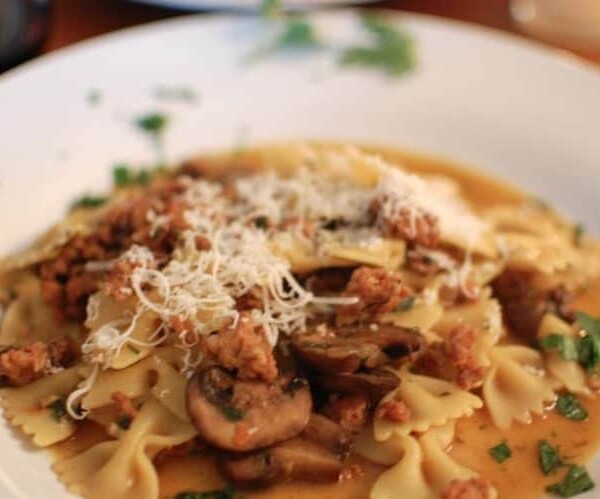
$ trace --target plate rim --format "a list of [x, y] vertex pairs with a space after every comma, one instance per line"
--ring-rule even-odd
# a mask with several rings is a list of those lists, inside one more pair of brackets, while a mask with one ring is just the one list
[[[308, 11], [306, 15], [312, 17], [331, 16], [349, 14], [358, 14], [362, 12], [381, 13], [392, 18], [396, 21], [403, 19], [413, 22], [434, 25], [438, 27], [462, 28], [470, 34], [492, 37], [510, 45], [514, 48], [521, 49], [545, 58], [548, 62], [581, 71], [600, 79], [600, 65], [568, 50], [552, 46], [538, 40], [519, 34], [463, 20], [453, 19], [438, 15], [383, 8], [365, 9], [358, 7], [334, 7]], [[228, 12], [206, 12], [204, 13], [191, 13], [164, 19], [150, 21], [100, 34], [70, 44], [40, 55], [0, 74], [0, 92], [3, 85], [12, 80], [20, 77], [30, 71], [98, 45], [113, 42], [121, 38], [139, 36], [145, 32], [160, 29], [166, 30], [177, 24], [233, 22], [247, 20], [249, 16]]]

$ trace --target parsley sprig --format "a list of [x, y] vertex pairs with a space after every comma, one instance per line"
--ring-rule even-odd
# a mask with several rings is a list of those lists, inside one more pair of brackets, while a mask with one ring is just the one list
[[262, 59], [272, 54], [283, 51], [292, 50], [299, 50], [303, 51], [316, 49], [322, 46], [322, 42], [319, 39], [317, 33], [312, 24], [303, 18], [298, 16], [292, 16], [284, 19], [282, 28], [274, 40], [260, 47], [248, 56], [247, 61], [251, 63]]
[[600, 365], [600, 319], [591, 316], [583, 312], [576, 312], [577, 321], [585, 333], [585, 335], [580, 337], [572, 337], [554, 333], [543, 337], [539, 342], [540, 347], [544, 349], [556, 349], [563, 359], [570, 361], [576, 361], [590, 374], [596, 374]]
[[582, 421], [588, 418], [588, 411], [582, 406], [580, 402], [573, 394], [568, 393], [566, 394], [559, 394], [556, 405], [557, 412], [568, 419], [576, 421]]
[[544, 474], [547, 475], [556, 471], [558, 467], [564, 466], [565, 464], [564, 458], [560, 454], [558, 448], [551, 445], [545, 440], [541, 440], [538, 445], [538, 454], [540, 466]]
[[512, 455], [512, 451], [505, 440], [499, 444], [489, 449], [489, 454], [496, 462], [501, 463], [509, 459]]
[[368, 45], [351, 47], [343, 51], [340, 60], [341, 65], [350, 65], [368, 67], [381, 70], [392, 76], [400, 76], [413, 69], [416, 63], [413, 37], [392, 23], [388, 22], [377, 16], [368, 15], [362, 18], [363, 27], [372, 35], [372, 43]]
[[552, 485], [548, 486], [546, 490], [561, 497], [571, 497], [593, 489], [595, 486], [587, 471], [584, 467], [577, 465], [570, 465], [568, 472], [561, 481]]

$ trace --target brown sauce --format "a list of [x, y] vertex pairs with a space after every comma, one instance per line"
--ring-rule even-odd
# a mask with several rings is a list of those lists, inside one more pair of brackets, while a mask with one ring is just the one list
[[[551, 410], [528, 425], [514, 423], [508, 431], [499, 430], [491, 422], [485, 410], [480, 410], [472, 417], [458, 422], [455, 442], [450, 452], [457, 461], [489, 479], [497, 489], [501, 499], [530, 499], [542, 497], [546, 485], [559, 481], [563, 474], [543, 476], [538, 461], [538, 442], [544, 438], [552, 445], [560, 447], [561, 454], [573, 462], [585, 464], [595, 455], [600, 447], [600, 397], [581, 400], [589, 413], [589, 418], [583, 422], [569, 421]], [[454, 165], [446, 160], [377, 148], [367, 148], [390, 160], [403, 162], [407, 170], [422, 173], [447, 175], [459, 183], [466, 198], [476, 207], [504, 203], [517, 203], [527, 196], [518, 190], [477, 171]], [[384, 468], [355, 457], [350, 462], [360, 466], [364, 474], [347, 481], [328, 485], [289, 482], [265, 490], [244, 492], [243, 497], [249, 499], [368, 499], [370, 488]], [[158, 465], [162, 498], [171, 499], [182, 491], [205, 491], [222, 488], [225, 483], [218, 471], [213, 457], [209, 455], [197, 455], [180, 458], [170, 458]], [[71, 456], [106, 438], [101, 427], [86, 421], [72, 438], [53, 447], [57, 456]], [[576, 301], [577, 308], [600, 316], [600, 281]], [[489, 449], [506, 439], [513, 452], [511, 459], [499, 464], [490, 457]], [[249, 161], [260, 161], [261, 152], [252, 151], [240, 153]]]

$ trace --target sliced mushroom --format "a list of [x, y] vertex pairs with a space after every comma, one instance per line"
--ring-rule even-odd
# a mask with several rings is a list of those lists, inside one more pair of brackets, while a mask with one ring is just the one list
[[512, 332], [523, 339], [533, 342], [536, 338], [537, 332], [543, 316], [547, 313], [554, 313], [571, 323], [574, 319], [569, 304], [572, 298], [562, 286], [550, 286], [540, 281], [533, 272], [514, 270], [506, 270], [497, 278], [492, 283], [494, 294], [501, 303], [504, 317]]
[[311, 413], [312, 403], [310, 391], [306, 380], [289, 376], [281, 376], [272, 384], [254, 381], [243, 381], [235, 379], [231, 374], [219, 367], [210, 367], [197, 373], [188, 383], [186, 395], [187, 411], [200, 436], [213, 446], [230, 451], [245, 452], [270, 446], [298, 435], [307, 426]]
[[424, 343], [422, 336], [415, 330], [390, 325], [360, 326], [343, 326], [331, 328], [321, 324], [308, 334], [298, 335], [292, 342], [292, 347], [297, 356], [311, 368], [321, 372], [330, 373], [352, 373], [361, 368], [374, 368], [386, 363], [392, 358], [396, 358], [412, 354], [420, 350]]
[[321, 375], [316, 375], [313, 379], [314, 383], [327, 393], [336, 393], [353, 394], [358, 393], [367, 395], [373, 404], [378, 403], [385, 395], [398, 387], [400, 379], [391, 372], [383, 370], [373, 370], [373, 371], [362, 373], [345, 373]]
[[235, 456], [229, 455], [222, 460], [222, 469], [227, 479], [237, 485], [254, 487], [267, 486], [288, 479], [294, 479], [315, 482], [336, 482], [342, 470], [342, 463], [335, 454], [319, 445], [305, 438], [295, 438], [263, 451], [249, 455]]
[[308, 424], [300, 436], [323, 447], [344, 460], [349, 455], [351, 444], [351, 437], [338, 423], [320, 414], [312, 413]]

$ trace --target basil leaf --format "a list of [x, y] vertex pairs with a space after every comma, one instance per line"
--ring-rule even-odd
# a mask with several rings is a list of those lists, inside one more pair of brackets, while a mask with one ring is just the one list
[[588, 413], [586, 409], [582, 406], [577, 398], [572, 394], [559, 394], [557, 401], [556, 408], [559, 414], [570, 420], [579, 421], [587, 419]]
[[547, 475], [552, 472], [554, 472], [559, 467], [565, 464], [563, 459], [560, 455], [558, 449], [552, 446], [545, 440], [541, 440], [538, 445], [538, 453], [540, 466], [544, 474]]
[[489, 453], [496, 462], [501, 463], [508, 459], [512, 456], [512, 452], [508, 445], [505, 441], [489, 449]]
[[543, 337], [539, 341], [539, 346], [544, 349], [556, 349], [560, 354], [563, 359], [570, 361], [579, 361], [577, 338], [570, 337], [555, 333]]
[[595, 485], [584, 467], [577, 465], [571, 465], [566, 475], [561, 481], [546, 488], [547, 491], [555, 494], [561, 497], [571, 497], [593, 489]]

